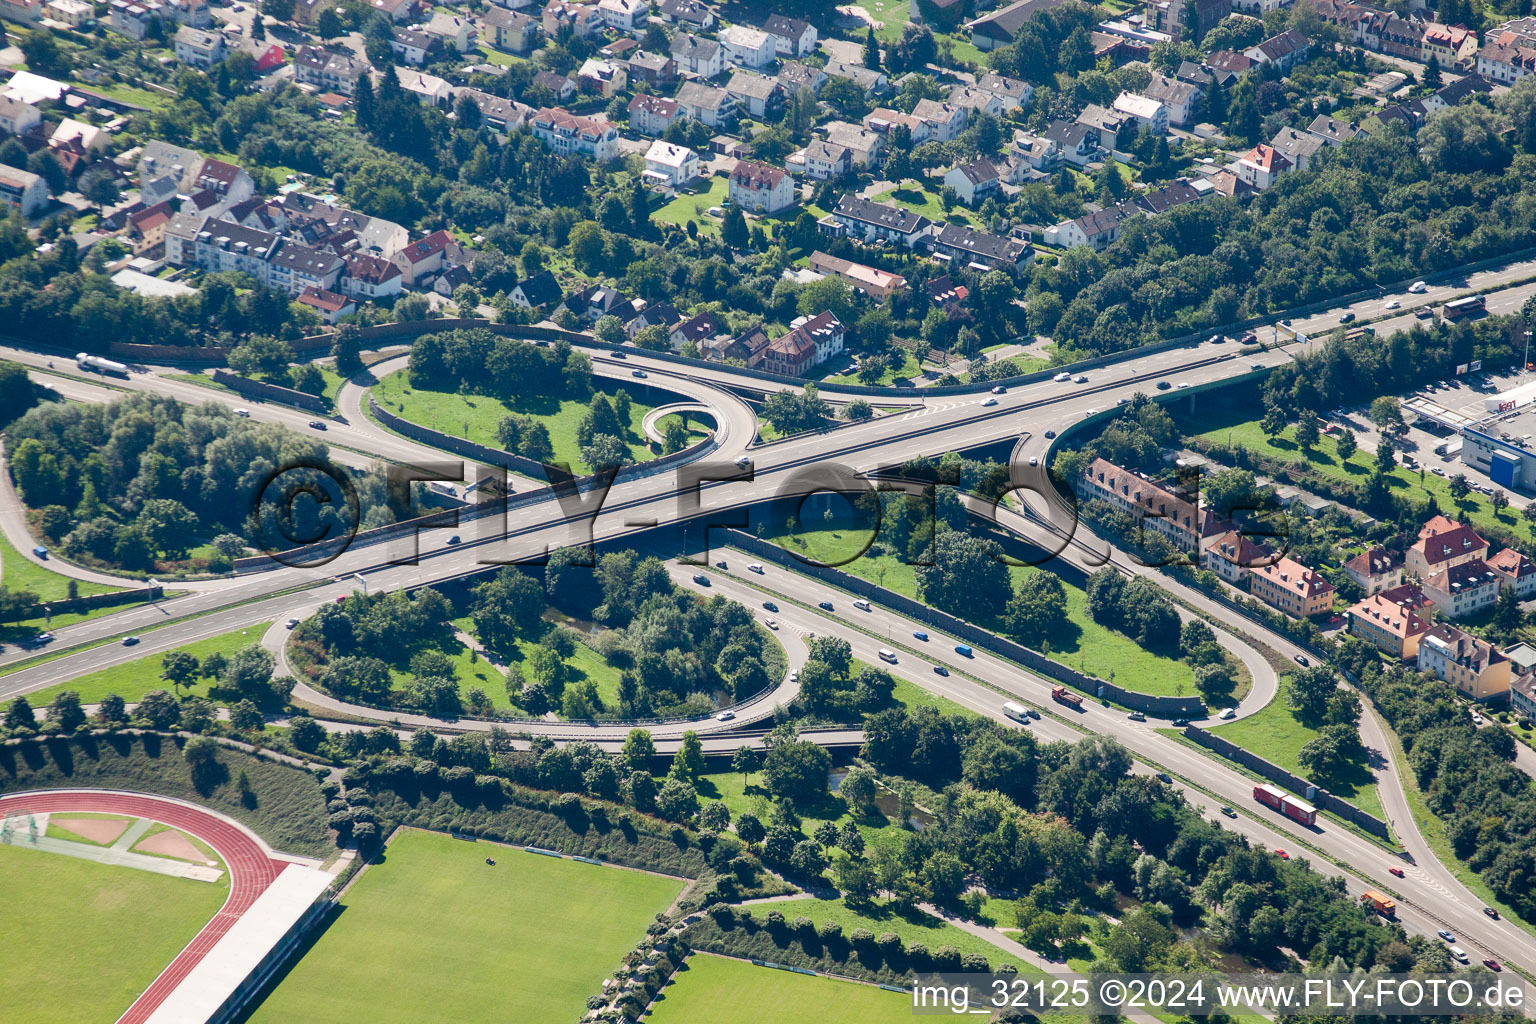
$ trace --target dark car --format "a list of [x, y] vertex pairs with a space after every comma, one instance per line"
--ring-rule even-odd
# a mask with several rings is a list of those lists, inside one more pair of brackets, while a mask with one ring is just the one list
[[327, 429], [326, 425], [323, 421], [317, 420], [312, 420], [307, 424], [310, 428], [323, 431]]
[[1307, 666], [1310, 664], [1309, 659], [1304, 655], [1298, 654], [1294, 656], [1294, 660], [1302, 666]]
[[1222, 806], [1220, 809], [1220, 813], [1230, 818], [1237, 818], [1237, 813], [1231, 806]]
[[779, 611], [779, 607], [773, 601], [765, 601], [763, 604], [763, 608], [769, 611], [777, 613]]
[[947, 668], [941, 665], [933, 665], [933, 671], [938, 675], [947, 677], [950, 674]]
[[123, 646], [135, 646], [140, 642], [140, 638], [136, 636], [131, 635], [123, 638], [121, 642]]
[[711, 584], [709, 578], [702, 574], [695, 574], [692, 578], [695, 583], [702, 586], [710, 586]]
[[1189, 720], [1181, 718], [1174, 720], [1173, 725], [1181, 728], [1189, 725]]
[[829, 601], [819, 602], [818, 607], [827, 611], [833, 611], [834, 607], [833, 603]]
[[1167, 773], [1162, 772], [1158, 772], [1156, 776], [1160, 781], [1169, 784], [1173, 781]]
[[616, 359], [626, 359], [627, 355], [622, 351], [618, 350], [614, 350], [609, 353], [610, 357]]
[[1164, 380], [1157, 382], [1156, 386], [1157, 390], [1167, 390], [1171, 388], [1171, 382]]
[[1356, 314], [1352, 312], [1347, 312], [1340, 317], [1340, 322], [1344, 324], [1352, 323], [1356, 318]]
[[1490, 918], [1497, 920], [1500, 916], [1497, 910], [1491, 907], [1485, 907], [1482, 912]]
[[1044, 436], [1048, 439], [1053, 439], [1057, 436], [1055, 430], [1046, 430]]

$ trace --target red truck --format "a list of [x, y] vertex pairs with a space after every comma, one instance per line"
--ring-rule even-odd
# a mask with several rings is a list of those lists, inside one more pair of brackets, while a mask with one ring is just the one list
[[1066, 687], [1058, 685], [1052, 688], [1052, 698], [1061, 703], [1069, 705], [1075, 708], [1080, 708], [1083, 703], [1083, 699], [1080, 695], [1070, 692]]
[[1308, 826], [1315, 826], [1317, 811], [1315, 807], [1273, 786], [1262, 784], [1253, 787], [1254, 799], [1298, 822]]

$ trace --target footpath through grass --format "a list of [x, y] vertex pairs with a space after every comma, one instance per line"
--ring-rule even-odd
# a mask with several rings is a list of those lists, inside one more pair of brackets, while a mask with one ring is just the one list
[[627, 950], [644, 937], [647, 924], [676, 898], [684, 883], [676, 879], [540, 856], [505, 847], [462, 841], [441, 834], [406, 829], [386, 849], [382, 863], [368, 867], [342, 899], [342, 907], [311, 948], [249, 1018], [255, 1024], [349, 1024], [362, 1018], [376, 1024], [417, 1024], [422, 1021], [451, 1021], [461, 1024], [500, 1024], [507, 1021], [575, 1021]]
[[[574, 469], [590, 469], [581, 458], [576, 431], [590, 404], [573, 398], [547, 397], [510, 404], [492, 396], [415, 389], [410, 383], [406, 371], [398, 371], [388, 375], [372, 388], [373, 398], [390, 411], [414, 423], [494, 448], [500, 447], [497, 431], [502, 419], [515, 413], [528, 416], [546, 425], [552, 444], [554, 462], [568, 462]], [[633, 398], [628, 431], [623, 440], [633, 462], [644, 462], [656, 457], [647, 444], [642, 430], [643, 418], [653, 407]]]
[[1337, 796], [1354, 804], [1373, 816], [1385, 820], [1386, 816], [1374, 777], [1367, 766], [1354, 766], [1337, 776], [1321, 777], [1301, 766], [1299, 756], [1300, 749], [1319, 734], [1316, 729], [1296, 719], [1291, 712], [1288, 703], [1290, 675], [1282, 677], [1275, 699], [1256, 714], [1211, 730], [1215, 734], [1298, 775], [1308, 778]]
[[654, 1024], [738, 1024], [747, 1020], [759, 1024], [814, 1024], [852, 1022], [859, 1024], [895, 1024], [912, 1018], [911, 998], [867, 984], [795, 974], [756, 966], [743, 961], [702, 954], [692, 956], [659, 997], [648, 1020]]
[[113, 1021], [120, 1016], [218, 910], [227, 896], [227, 881], [205, 883], [11, 846], [0, 846], [0, 902], [8, 911], [0, 916], [0, 945], [7, 953], [0, 961], [0, 1020], [38, 1024], [76, 1024], [83, 1021]]
[[[117, 694], [129, 703], [135, 703], [150, 691], [160, 689], [171, 690], [171, 685], [160, 676], [163, 652], [145, 656], [123, 664], [105, 668], [25, 695], [34, 708], [45, 707], [60, 691], [73, 690], [79, 693], [83, 704], [95, 704], [108, 694]], [[258, 643], [271, 623], [260, 623], [193, 642], [176, 649], [188, 652], [200, 660], [216, 652], [229, 656], [242, 647]], [[200, 677], [193, 686], [179, 692], [185, 695], [208, 697], [212, 681]]]
[[[1186, 662], [1145, 650], [1135, 640], [1100, 625], [1087, 612], [1085, 591], [1063, 578], [1068, 624], [1058, 635], [1049, 638], [1045, 653], [1061, 663], [1141, 693], [1168, 696], [1196, 694], [1193, 669]], [[768, 538], [793, 552], [821, 561], [918, 601], [916, 566], [891, 553], [855, 555], [869, 538], [868, 533], [856, 527], [802, 527], [798, 534]], [[1048, 570], [1026, 566], [1011, 566], [1010, 572], [1014, 589], [1027, 575]], [[984, 628], [996, 628], [997, 624], [977, 621]]]

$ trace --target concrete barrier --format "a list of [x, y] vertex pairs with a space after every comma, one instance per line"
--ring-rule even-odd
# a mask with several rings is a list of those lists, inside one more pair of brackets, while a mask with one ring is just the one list
[[161, 599], [164, 593], [162, 586], [155, 586], [87, 596], [40, 602], [40, 606], [52, 615], [60, 615], [88, 611], [93, 609]]
[[262, 399], [322, 413], [329, 411], [329, 406], [323, 397], [253, 379], [217, 368], [211, 377], [215, 383], [229, 388], [239, 393]]
[[1202, 728], [1191, 725], [1182, 730], [1186, 738], [1239, 764], [1267, 779], [1294, 792], [1319, 808], [1357, 825], [1366, 831], [1384, 840], [1390, 840], [1390, 833], [1387, 823], [1305, 779]]

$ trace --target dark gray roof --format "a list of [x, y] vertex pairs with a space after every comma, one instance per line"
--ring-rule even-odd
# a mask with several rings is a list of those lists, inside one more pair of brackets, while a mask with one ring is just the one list
[[947, 224], [934, 239], [939, 248], [954, 248], [969, 254], [983, 257], [998, 262], [1014, 263], [1028, 247], [1020, 242], [982, 232], [959, 224]]
[[925, 218], [911, 211], [900, 207], [883, 205], [845, 193], [840, 199], [834, 211], [835, 215], [866, 223], [872, 224], [904, 234], [912, 234], [930, 222]]

